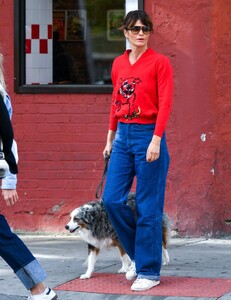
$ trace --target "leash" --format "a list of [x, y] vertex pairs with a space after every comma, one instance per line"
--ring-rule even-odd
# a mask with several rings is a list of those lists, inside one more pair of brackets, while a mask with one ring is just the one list
[[109, 158], [110, 160], [110, 155], [106, 155], [104, 158], [104, 168], [102, 177], [100, 182], [97, 188], [96, 193], [95, 195], [97, 199], [101, 199], [102, 194], [103, 190], [103, 184], [107, 173]]

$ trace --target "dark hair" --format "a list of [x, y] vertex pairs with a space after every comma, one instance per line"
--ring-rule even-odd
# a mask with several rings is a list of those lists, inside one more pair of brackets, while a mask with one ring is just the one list
[[143, 24], [143, 25], [148, 27], [152, 30], [150, 31], [153, 32], [153, 24], [151, 19], [147, 13], [145, 11], [141, 10], [135, 10], [127, 13], [127, 14], [122, 22], [122, 23], [119, 29], [122, 30], [131, 28], [139, 19]]

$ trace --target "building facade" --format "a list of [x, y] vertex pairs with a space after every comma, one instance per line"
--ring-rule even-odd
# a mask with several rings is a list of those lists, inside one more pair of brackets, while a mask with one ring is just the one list
[[95, 192], [101, 179], [104, 164], [102, 152], [105, 145], [108, 126], [111, 95], [110, 69], [113, 58], [126, 49], [126, 42], [117, 30], [120, 18], [127, 11], [134, 9], [144, 9], [151, 15], [156, 28], [150, 39], [150, 47], [168, 56], [172, 64], [174, 73], [174, 89], [173, 110], [166, 130], [171, 160], [167, 184], [165, 210], [173, 220], [173, 229], [181, 236], [214, 236], [229, 235], [231, 231], [231, 193], [230, 189], [231, 175], [231, 83], [231, 48], [231, 0], [177, 0], [173, 1], [163, 0], [88, 1], [36, 0], [0, 0], [0, 52], [4, 54], [5, 77], [8, 91], [12, 99], [13, 109], [13, 122], [20, 155], [18, 181], [18, 190], [20, 201], [12, 207], [6, 207], [1, 202], [1, 210], [6, 216], [14, 229], [29, 231], [50, 232], [63, 232], [71, 210], [87, 201], [95, 199]]

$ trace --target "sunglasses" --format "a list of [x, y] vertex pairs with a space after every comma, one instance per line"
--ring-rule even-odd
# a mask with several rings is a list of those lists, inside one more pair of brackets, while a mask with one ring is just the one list
[[130, 28], [127, 28], [127, 30], [131, 30], [131, 32], [135, 35], [137, 35], [140, 31], [141, 29], [142, 31], [145, 35], [146, 35], [150, 33], [151, 31], [150, 27], [146, 26], [134, 26]]

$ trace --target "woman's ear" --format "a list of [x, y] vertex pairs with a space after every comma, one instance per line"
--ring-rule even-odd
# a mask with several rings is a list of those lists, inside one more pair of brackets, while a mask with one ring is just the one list
[[128, 38], [128, 32], [125, 28], [123, 31], [125, 37]]

